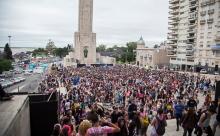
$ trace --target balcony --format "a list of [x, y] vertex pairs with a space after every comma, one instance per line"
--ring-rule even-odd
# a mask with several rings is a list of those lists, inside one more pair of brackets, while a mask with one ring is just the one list
[[175, 15], [170, 16], [169, 17], [168, 16], [169, 20], [174, 21], [179, 21], [179, 17]]
[[190, 35], [192, 36], [187, 36], [187, 38], [188, 40], [193, 39], [195, 39], [195, 35]]
[[178, 37], [176, 36], [168, 36], [167, 39], [172, 41], [173, 40], [177, 40]]
[[193, 23], [188, 25], [190, 29], [191, 28], [194, 28], [196, 25], [196, 23]]
[[186, 48], [186, 50], [193, 50], [193, 46], [191, 45], [187, 45]]
[[212, 10], [208, 10], [208, 13], [209, 15], [214, 14], [214, 9], [210, 9]]
[[200, 6], [203, 7], [207, 5], [207, 2], [201, 2]]
[[179, 4], [175, 4], [168, 7], [171, 9], [174, 9], [179, 8]]
[[186, 56], [191, 57], [193, 57], [194, 54], [193, 51], [186, 51]]
[[179, 0], [169, 0], [170, 5], [171, 4], [174, 4], [179, 2]]
[[206, 23], [206, 20], [200, 20], [200, 25], [202, 25]]
[[177, 43], [168, 43], [170, 44], [166, 44], [169, 45], [171, 47], [177, 47]]
[[178, 29], [178, 27], [168, 27], [169, 30], [173, 30], [173, 31]]
[[211, 19], [207, 19], [207, 23], [213, 23], [214, 19], [212, 17]]
[[199, 5], [196, 3], [195, 4], [191, 4], [190, 3], [189, 8], [195, 8]]
[[168, 56], [176, 56], [176, 54], [177, 52], [172, 50], [168, 50], [167, 53]]
[[200, 14], [200, 16], [205, 16], [206, 15], [206, 11], [201, 11]]
[[195, 29], [191, 29], [187, 30], [187, 32], [191, 34], [196, 32]]
[[178, 15], [179, 14], [179, 10], [173, 10], [169, 12], [169, 14], [174, 15]]
[[220, 35], [216, 35], [215, 38], [215, 40], [216, 42], [220, 42]]

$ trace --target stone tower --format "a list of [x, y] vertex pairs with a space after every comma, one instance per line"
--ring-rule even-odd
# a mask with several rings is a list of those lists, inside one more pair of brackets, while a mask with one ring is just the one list
[[77, 63], [84, 64], [96, 64], [96, 34], [92, 32], [93, 24], [93, 0], [79, 0], [79, 19], [78, 28], [78, 32], [75, 32], [75, 50], [74, 57], [77, 61]]

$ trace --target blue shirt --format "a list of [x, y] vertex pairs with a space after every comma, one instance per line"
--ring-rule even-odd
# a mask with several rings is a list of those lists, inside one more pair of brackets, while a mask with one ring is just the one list
[[184, 109], [184, 105], [180, 104], [176, 104], [174, 107], [176, 114], [182, 114], [182, 113]]

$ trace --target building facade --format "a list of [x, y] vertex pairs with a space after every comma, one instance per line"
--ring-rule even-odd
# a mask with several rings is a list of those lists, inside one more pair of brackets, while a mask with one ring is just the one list
[[169, 64], [169, 60], [170, 60], [167, 54], [166, 48], [158, 47], [160, 48], [151, 48], [145, 47], [145, 43], [142, 37], [141, 37], [139, 41], [137, 42], [136, 57], [136, 65], [142, 67], [146, 67], [157, 68], [159, 66], [167, 66]]
[[170, 4], [169, 9], [170, 9], [169, 16], [169, 23], [168, 21], [169, 27], [169, 31], [167, 39], [168, 39], [167, 46], [168, 46], [167, 51], [168, 49], [168, 56], [170, 56], [170, 61], [171, 67], [180, 69], [184, 70], [191, 69], [194, 67], [194, 48], [196, 45], [196, 34], [197, 20], [198, 4], [198, 0], [170, 0], [169, 3]]
[[169, 5], [170, 10], [169, 15], [170, 13], [169, 20], [169, 31], [167, 39], [168, 40], [167, 44], [168, 56], [170, 56], [170, 67], [177, 68], [183, 70], [187, 70], [191, 69], [195, 70], [196, 67], [204, 68], [208, 71], [212, 71], [219, 66], [220, 62], [220, 39], [219, 41], [220, 35], [220, 0], [169, 0], [170, 7]]
[[197, 36], [197, 43], [195, 55], [195, 64], [199, 67], [206, 69], [208, 71], [218, 71], [218, 69], [220, 65], [220, 0], [200, 0], [199, 3], [198, 23]]

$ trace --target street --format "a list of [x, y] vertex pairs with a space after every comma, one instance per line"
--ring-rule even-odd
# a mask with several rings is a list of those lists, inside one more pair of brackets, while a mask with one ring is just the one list
[[[19, 92], [26, 92], [31, 93], [36, 92], [37, 94], [38, 85], [41, 80], [41, 76], [40, 74], [24, 75], [22, 73], [22, 77], [26, 78], [26, 80], [25, 81], [11, 86], [7, 88], [5, 88], [5, 91], [9, 93], [14, 92], [18, 92], [18, 86], [19, 88]], [[16, 75], [15, 76], [16, 78]]]

